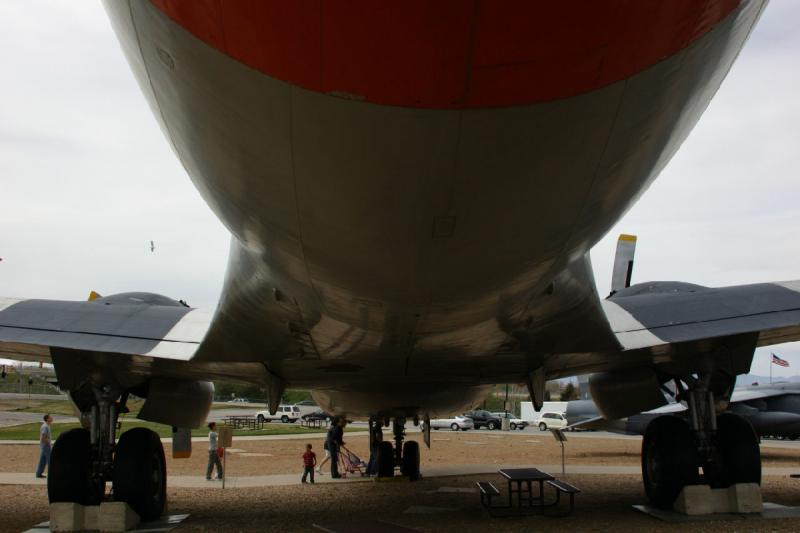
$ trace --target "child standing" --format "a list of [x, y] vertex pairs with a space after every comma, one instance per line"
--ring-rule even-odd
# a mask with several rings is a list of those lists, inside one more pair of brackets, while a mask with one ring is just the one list
[[308, 443], [310, 444], [306, 444], [306, 450], [304, 454], [303, 454], [304, 472], [301, 479], [301, 483], [306, 483], [306, 478], [310, 473], [310, 481], [313, 485], [314, 481], [314, 468], [316, 465], [316, 454], [312, 450], [312, 444]]
[[217, 474], [217, 479], [223, 479], [223, 470], [218, 451], [218, 438], [217, 427], [215, 422], [208, 423], [209, 433], [209, 445], [208, 449], [209, 455], [206, 476], [206, 480], [210, 480], [212, 479], [211, 475], [214, 467], [216, 466]]

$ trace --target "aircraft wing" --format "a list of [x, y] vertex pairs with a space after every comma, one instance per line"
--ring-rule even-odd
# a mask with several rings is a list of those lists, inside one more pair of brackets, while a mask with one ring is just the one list
[[800, 394], [800, 383], [792, 382], [775, 382], [777, 383], [754, 386], [735, 390], [731, 398], [731, 402], [744, 402], [787, 395], [795, 395]]
[[50, 362], [52, 348], [142, 356], [180, 361], [191, 359], [208, 330], [213, 313], [203, 309], [194, 309], [180, 305], [152, 305], [133, 297], [126, 300], [105, 301], [101, 299], [87, 302], [31, 299], [0, 299], [0, 357], [22, 360]]
[[603, 308], [617, 339], [626, 351], [639, 349], [668, 350], [675, 344], [692, 342], [743, 334], [757, 334], [757, 347], [800, 340], [800, 280], [716, 288], [708, 288], [684, 283], [658, 282], [635, 285], [620, 291], [602, 302]]

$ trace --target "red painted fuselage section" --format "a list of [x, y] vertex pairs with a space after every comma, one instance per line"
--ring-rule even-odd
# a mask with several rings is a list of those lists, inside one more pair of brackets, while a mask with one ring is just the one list
[[380, 104], [424, 108], [457, 109], [522, 105], [573, 96], [620, 81], [683, 49], [715, 26], [739, 5], [739, 0], [671, 0], [649, 1], [627, 0], [570, 2], [462, 0], [411, 0], [400, 2], [360, 0], [344, 2], [333, 1], [151, 0], [153, 4], [191, 33], [218, 50], [267, 75], [309, 90]]

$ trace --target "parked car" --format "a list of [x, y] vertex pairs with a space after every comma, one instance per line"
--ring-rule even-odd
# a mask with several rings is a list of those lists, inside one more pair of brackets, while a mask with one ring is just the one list
[[256, 413], [256, 417], [259, 422], [269, 422], [275, 420], [279, 420], [285, 423], [297, 421], [301, 416], [299, 407], [295, 405], [280, 405], [276, 411], [275, 415], [271, 415], [268, 410], [260, 411]]
[[553, 412], [542, 412], [538, 421], [538, 426], [541, 432], [550, 429], [564, 429], [568, 424], [565, 414]]
[[313, 400], [304, 400], [293, 404], [299, 407], [301, 416], [313, 413], [321, 410], [320, 406], [316, 404]]
[[232, 404], [250, 403], [248, 402], [250, 401], [246, 398], [234, 398], [232, 399], [227, 401], [227, 403]]
[[500, 429], [501, 425], [501, 421], [500, 418], [485, 410], [474, 410], [464, 413], [464, 416], [471, 418], [473, 421], [475, 429], [479, 429], [484, 426], [490, 430]]
[[334, 416], [320, 409], [314, 411], [306, 414], [301, 415], [301, 419], [305, 421], [317, 421], [315, 420], [324, 421], [330, 423], [333, 417]]
[[430, 420], [430, 426], [432, 430], [446, 429], [450, 429], [453, 431], [461, 430], [466, 431], [474, 428], [474, 424], [471, 418], [464, 416], [455, 416], [451, 418], [447, 418]]
[[530, 424], [528, 422], [516, 417], [512, 413], [500, 412], [492, 412], [492, 414], [498, 417], [502, 420], [504, 418], [509, 418], [509, 427], [512, 431], [517, 429], [522, 430]]

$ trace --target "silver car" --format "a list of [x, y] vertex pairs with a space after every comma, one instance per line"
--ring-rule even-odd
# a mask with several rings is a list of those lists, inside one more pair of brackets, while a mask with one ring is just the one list
[[430, 427], [435, 430], [444, 429], [450, 429], [453, 431], [461, 430], [466, 431], [470, 429], [474, 429], [474, 424], [472, 419], [464, 416], [459, 415], [451, 418], [439, 419], [430, 420]]

